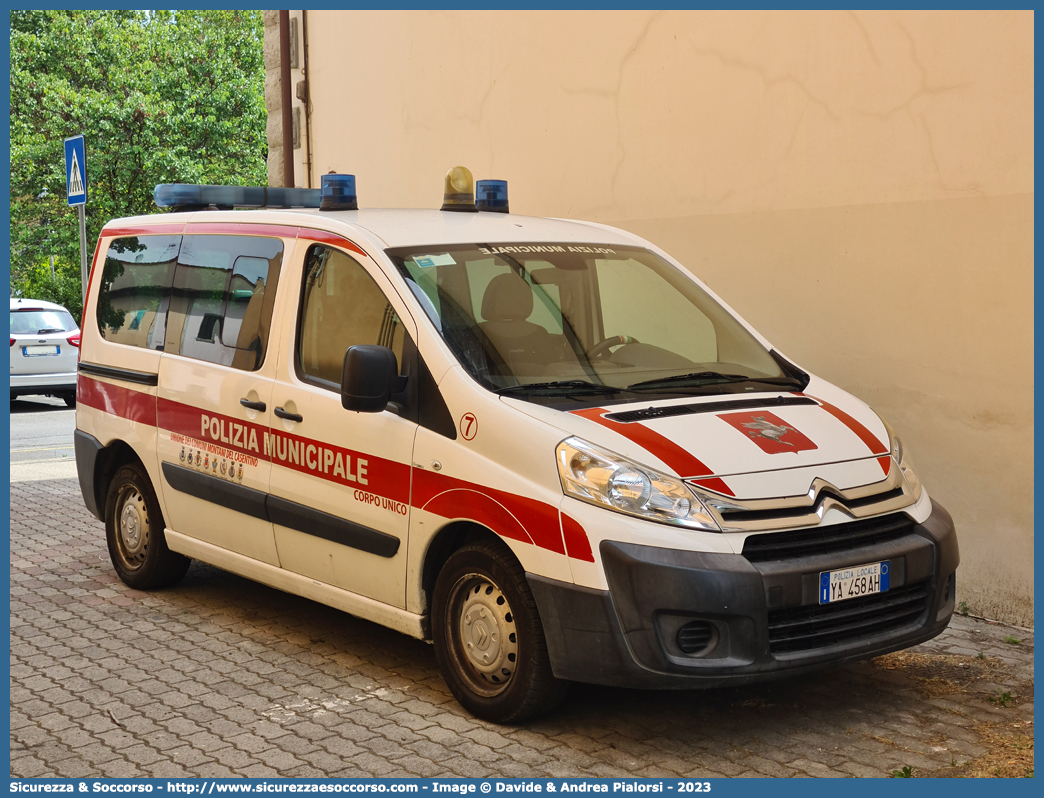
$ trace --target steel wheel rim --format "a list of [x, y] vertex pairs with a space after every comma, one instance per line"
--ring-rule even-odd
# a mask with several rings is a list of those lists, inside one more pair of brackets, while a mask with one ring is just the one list
[[490, 577], [480, 574], [466, 574], [459, 579], [451, 591], [449, 622], [454, 654], [459, 666], [458, 670], [474, 692], [487, 697], [498, 695], [508, 689], [518, 665], [518, 649], [517, 632], [511, 607], [502, 590]]
[[117, 499], [115, 518], [117, 551], [122, 562], [130, 570], [135, 570], [141, 567], [147, 555], [151, 534], [147, 504], [142, 493], [134, 485], [126, 485], [121, 490]]

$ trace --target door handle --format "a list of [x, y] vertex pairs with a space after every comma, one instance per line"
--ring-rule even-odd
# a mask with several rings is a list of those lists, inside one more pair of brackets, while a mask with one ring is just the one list
[[245, 398], [241, 398], [240, 403], [242, 406], [255, 411], [264, 412], [266, 411], [266, 403], [261, 401], [251, 401]]
[[277, 417], [299, 423], [303, 421], [303, 417], [299, 414], [286, 412], [282, 407], [276, 407], [273, 412]]

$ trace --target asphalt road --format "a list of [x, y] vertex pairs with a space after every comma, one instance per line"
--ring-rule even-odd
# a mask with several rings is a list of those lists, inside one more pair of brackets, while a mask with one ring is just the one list
[[43, 396], [34, 396], [12, 401], [10, 415], [11, 481], [16, 482], [71, 478], [76, 477], [73, 437], [75, 426], [75, 410], [67, 408], [63, 401]]

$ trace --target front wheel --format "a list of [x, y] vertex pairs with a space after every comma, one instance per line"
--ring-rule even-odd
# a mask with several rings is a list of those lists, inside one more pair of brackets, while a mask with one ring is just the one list
[[129, 464], [120, 468], [113, 477], [108, 489], [105, 513], [106, 537], [111, 560], [120, 579], [130, 587], [138, 589], [158, 588], [176, 583], [186, 572], [190, 563], [189, 559], [168, 549], [164, 535], [164, 522], [150, 479], [139, 464]]
[[537, 608], [523, 570], [509, 550], [500, 542], [484, 541], [463, 547], [452, 555], [439, 574], [433, 597], [432, 627], [436, 657], [453, 695], [472, 715], [497, 723], [515, 722], [550, 711], [564, 699], [569, 684], [553, 677]]

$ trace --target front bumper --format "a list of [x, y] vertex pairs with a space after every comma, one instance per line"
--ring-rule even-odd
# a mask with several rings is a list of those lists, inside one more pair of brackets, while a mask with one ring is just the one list
[[[605, 541], [599, 546], [610, 590], [599, 591], [527, 574], [542, 620], [553, 670], [559, 678], [590, 683], [645, 688], [692, 688], [735, 685], [805, 672], [906, 648], [936, 636], [946, 628], [954, 608], [955, 573], [960, 557], [952, 519], [943, 507], [933, 502], [931, 516], [922, 524], [911, 524], [904, 534], [885, 541], [829, 553], [809, 552], [785, 559], [752, 562], [742, 555], [692, 552]], [[819, 572], [885, 560], [891, 562], [891, 583], [887, 592], [822, 606], [818, 604]], [[694, 639], [706, 644], [694, 651], [691, 644]]]

